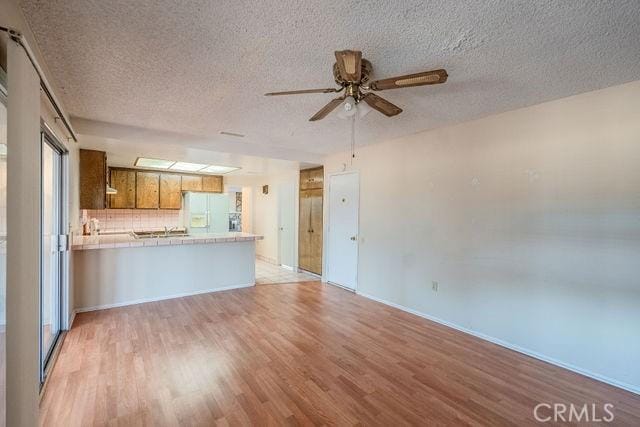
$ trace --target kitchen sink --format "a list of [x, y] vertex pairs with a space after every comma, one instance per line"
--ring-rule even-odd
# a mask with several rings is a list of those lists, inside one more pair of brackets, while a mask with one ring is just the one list
[[133, 237], [137, 239], [164, 238], [179, 237], [187, 237], [190, 235], [184, 230], [171, 230], [166, 232], [162, 231], [144, 231], [132, 232]]

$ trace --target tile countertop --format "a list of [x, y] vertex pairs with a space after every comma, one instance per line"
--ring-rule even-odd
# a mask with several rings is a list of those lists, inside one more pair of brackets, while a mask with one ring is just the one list
[[130, 233], [100, 235], [86, 236], [74, 236], [71, 248], [73, 250], [104, 249], [109, 248], [143, 247], [152, 246], [181, 245], [192, 244], [206, 244], [221, 243], [241, 241], [249, 241], [262, 240], [264, 236], [238, 232], [227, 232], [229, 233], [207, 234], [201, 234], [189, 236], [180, 236], [164, 238], [147, 238], [137, 239]]

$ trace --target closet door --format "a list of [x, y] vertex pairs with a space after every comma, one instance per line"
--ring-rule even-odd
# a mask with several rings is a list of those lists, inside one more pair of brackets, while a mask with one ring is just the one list
[[310, 206], [311, 210], [310, 217], [310, 268], [307, 270], [320, 275], [322, 271], [323, 231], [323, 189], [317, 189], [315, 190], [309, 190], [308, 192], [310, 196]]
[[311, 199], [308, 191], [301, 191], [299, 199], [300, 208], [299, 211], [299, 242], [298, 246], [299, 258], [298, 262], [299, 268], [310, 271], [311, 267]]

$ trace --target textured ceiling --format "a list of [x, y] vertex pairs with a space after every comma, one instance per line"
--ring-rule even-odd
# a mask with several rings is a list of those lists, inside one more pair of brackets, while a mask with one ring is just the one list
[[314, 124], [306, 120], [332, 98], [331, 93], [284, 97], [263, 97], [264, 92], [332, 86], [333, 50], [355, 48], [374, 64], [374, 79], [442, 67], [450, 73], [446, 85], [380, 92], [405, 111], [393, 119], [372, 112], [361, 122], [357, 132], [357, 144], [367, 144], [617, 84], [640, 79], [640, 7], [637, 0], [547, 1], [459, 1], [267, 0], [263, 1], [77, 0], [22, 1], [23, 10], [35, 34], [68, 112], [74, 117], [208, 137], [220, 142], [220, 130], [246, 134], [247, 151], [260, 146], [267, 156], [271, 147], [321, 154], [349, 149], [349, 123], [332, 115]]

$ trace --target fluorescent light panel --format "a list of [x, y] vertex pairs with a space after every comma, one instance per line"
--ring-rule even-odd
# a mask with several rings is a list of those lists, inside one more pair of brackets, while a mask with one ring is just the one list
[[239, 169], [241, 169], [237, 167], [219, 166], [215, 165], [211, 165], [199, 171], [202, 172], [218, 174], [225, 174]]
[[199, 171], [208, 166], [205, 164], [198, 164], [186, 162], [175, 162], [174, 164], [169, 167], [169, 169], [173, 170], [184, 171], [194, 172]]
[[174, 161], [158, 159], [142, 158], [138, 158], [135, 163], [135, 166], [142, 167], [146, 167], [162, 169], [167, 169], [175, 163]]
[[185, 162], [178, 162], [169, 160], [146, 158], [140, 158], [136, 159], [135, 166], [152, 168], [157, 169], [166, 169], [178, 171], [207, 173], [218, 174], [224, 174], [241, 169], [238, 167], [234, 167], [214, 165], [200, 164]]

